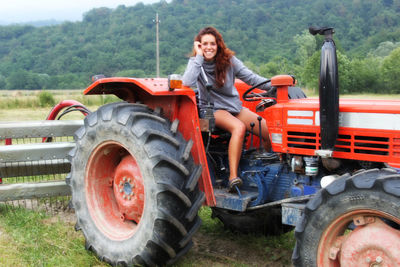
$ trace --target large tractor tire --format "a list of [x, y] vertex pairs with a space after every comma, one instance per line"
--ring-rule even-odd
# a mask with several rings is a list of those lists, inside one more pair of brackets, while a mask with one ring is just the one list
[[170, 264], [186, 253], [192, 245], [192, 236], [199, 228], [201, 221], [197, 214], [205, 198], [203, 193], [198, 190], [197, 182], [201, 174], [201, 166], [194, 164], [190, 151], [193, 141], [186, 142], [177, 130], [178, 121], [171, 123], [160, 115], [160, 111], [153, 111], [143, 104], [131, 104], [122, 102], [105, 105], [85, 118], [83, 127], [75, 133], [76, 148], [70, 153], [72, 166], [70, 176], [67, 180], [72, 189], [72, 202], [77, 218], [76, 230], [82, 230], [86, 240], [86, 248], [96, 253], [99, 258], [113, 265], [132, 266], [132, 265], [151, 266]]
[[391, 169], [373, 170], [362, 171], [352, 176], [346, 175], [323, 189], [307, 204], [302, 221], [297, 225], [295, 230], [296, 244], [292, 259], [295, 266], [309, 267], [318, 266], [324, 267], [343, 266], [400, 266], [400, 180], [400, 175]]
[[280, 235], [287, 232], [292, 230], [294, 227], [282, 224], [281, 213], [280, 206], [279, 208], [267, 208], [258, 210], [241, 212], [233, 211], [228, 210], [219, 208], [212, 208], [212, 216], [218, 218], [224, 225], [228, 229], [234, 232], [238, 232], [246, 234], [263, 234], [267, 236]]

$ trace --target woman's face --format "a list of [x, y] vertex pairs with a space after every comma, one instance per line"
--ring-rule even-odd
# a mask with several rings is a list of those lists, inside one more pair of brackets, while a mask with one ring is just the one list
[[211, 34], [206, 34], [201, 37], [201, 48], [203, 52], [204, 59], [207, 61], [212, 61], [215, 57], [217, 53], [217, 44], [215, 36]]

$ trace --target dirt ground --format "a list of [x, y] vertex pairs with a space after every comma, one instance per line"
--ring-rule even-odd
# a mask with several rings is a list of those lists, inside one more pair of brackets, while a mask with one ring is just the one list
[[[184, 255], [174, 266], [178, 267], [189, 266], [207, 267], [242, 266], [287, 267], [291, 266], [291, 249], [281, 248], [273, 248], [269, 247], [259, 248], [248, 244], [249, 240], [248, 236], [240, 233], [234, 234], [230, 234], [225, 237], [220, 235], [208, 234], [200, 230], [193, 236], [193, 247], [189, 250], [188, 254]], [[74, 226], [76, 219], [74, 212], [66, 212], [61, 215], [63, 221]], [[56, 221], [59, 219], [55, 216], [48, 219]]]
[[[265, 266], [284, 267], [291, 266], [290, 260], [291, 258], [291, 251], [286, 249], [274, 249], [256, 250], [251, 247], [242, 244], [236, 240], [231, 240], [227, 238], [215, 237], [198, 232], [193, 239], [194, 245], [187, 255], [183, 257], [181, 261], [184, 263], [194, 260], [201, 265], [195, 265], [198, 266]], [[240, 238], [240, 233], [237, 238]]]

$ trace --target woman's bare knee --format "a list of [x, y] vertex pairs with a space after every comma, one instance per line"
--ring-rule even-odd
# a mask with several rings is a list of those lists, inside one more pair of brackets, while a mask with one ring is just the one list
[[231, 133], [231, 134], [236, 136], [240, 138], [244, 138], [246, 131], [246, 127], [244, 123], [240, 121], [236, 123], [234, 128], [232, 132]]

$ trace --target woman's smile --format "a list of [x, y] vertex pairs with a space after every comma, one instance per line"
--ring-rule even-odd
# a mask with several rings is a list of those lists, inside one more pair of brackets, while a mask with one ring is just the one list
[[208, 34], [201, 36], [201, 48], [203, 52], [203, 55], [206, 61], [212, 61], [215, 57], [217, 53], [217, 46], [216, 39], [213, 35], [209, 34]]

